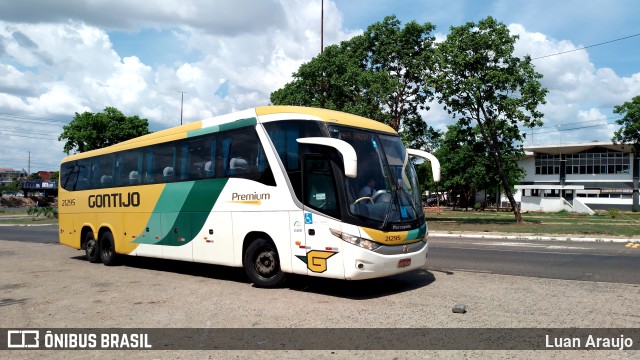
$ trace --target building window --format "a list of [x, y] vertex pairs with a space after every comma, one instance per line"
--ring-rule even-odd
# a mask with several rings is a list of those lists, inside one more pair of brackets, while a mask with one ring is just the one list
[[535, 158], [535, 167], [537, 175], [556, 175], [560, 173], [560, 160], [561, 160], [559, 155], [537, 155]]
[[[566, 174], [571, 175], [585, 175], [590, 174], [601, 175], [624, 174], [629, 174], [631, 166], [631, 158], [630, 153], [625, 153], [613, 151], [601, 148], [597, 148], [576, 154], [569, 154], [565, 156], [566, 161], [565, 166]], [[560, 155], [536, 155], [535, 160], [536, 174], [541, 175], [559, 174], [560, 159]]]

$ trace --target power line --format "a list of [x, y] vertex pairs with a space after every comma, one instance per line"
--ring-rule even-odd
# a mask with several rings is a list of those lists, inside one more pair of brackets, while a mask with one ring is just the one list
[[[12, 134], [4, 133], [5, 130], [2, 130], [2, 133], [9, 136], [9, 137], [22, 138], [26, 138], [44, 140], [56, 140], [57, 142], [57, 138], [48, 138], [38, 137], [20, 134]], [[5, 147], [6, 147], [6, 145], [2, 145]]]
[[601, 124], [585, 126], [572, 128], [567, 129], [549, 130], [551, 131], [535, 132], [534, 130], [533, 134], [536, 135], [548, 133], [562, 132], [565, 131], [571, 131], [589, 128], [599, 127], [608, 125], [606, 122], [605, 124]]
[[612, 124], [616, 121], [620, 119], [618, 118], [611, 117], [609, 118], [604, 118], [589, 120], [580, 121], [574, 122], [562, 123], [554, 125], [535, 127], [535, 129], [539, 129], [558, 128], [567, 126], [578, 125], [582, 125], [590, 123], [599, 122], [603, 122], [603, 121], [608, 124]]
[[12, 128], [4, 128], [0, 130], [1, 131], [5, 132], [9, 132], [18, 134], [37, 135], [44, 135], [44, 136], [48, 135], [52, 135], [52, 133], [51, 132], [41, 131], [36, 131], [29, 129], [10, 127]]
[[568, 53], [586, 49], [611, 43], [619, 41], [638, 36], [640, 36], [640, 33], [636, 33], [638, 34], [635, 34], [620, 38], [604, 42], [583, 47], [565, 51], [551, 54], [538, 57], [534, 58], [531, 59], [534, 60], [550, 57]]
[[38, 121], [45, 122], [51, 122], [63, 124], [67, 124], [67, 122], [63, 120], [54, 119], [50, 118], [35, 117], [31, 116], [13, 114], [5, 113], [0, 113], [0, 116], [5, 117], [18, 119], [22, 119]]

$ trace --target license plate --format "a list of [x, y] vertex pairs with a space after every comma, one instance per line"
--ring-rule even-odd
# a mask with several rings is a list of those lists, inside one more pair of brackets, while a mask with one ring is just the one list
[[406, 267], [410, 265], [411, 263], [411, 259], [409, 258], [405, 259], [402, 259], [398, 261], [398, 263], [397, 267], [400, 268]]

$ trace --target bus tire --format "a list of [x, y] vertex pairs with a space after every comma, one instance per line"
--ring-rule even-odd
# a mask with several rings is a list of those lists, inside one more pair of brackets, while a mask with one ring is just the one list
[[100, 256], [101, 260], [104, 265], [109, 266], [115, 265], [117, 257], [114, 244], [113, 236], [110, 231], [107, 231], [102, 234], [99, 244], [100, 250]]
[[93, 232], [89, 231], [85, 237], [85, 242], [84, 246], [85, 250], [85, 255], [88, 261], [92, 263], [97, 263], [101, 261], [101, 258], [99, 244], [95, 239]]
[[285, 279], [285, 275], [281, 269], [279, 257], [275, 245], [271, 242], [262, 238], [258, 238], [249, 245], [246, 250], [243, 263], [246, 273], [252, 283], [257, 287], [275, 287], [281, 284]]

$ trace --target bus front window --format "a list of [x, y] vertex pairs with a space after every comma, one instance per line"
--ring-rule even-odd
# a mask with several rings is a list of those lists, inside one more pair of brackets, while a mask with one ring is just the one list
[[413, 165], [409, 162], [408, 155], [399, 137], [391, 135], [338, 126], [331, 126], [330, 131], [331, 136], [348, 142], [356, 151], [358, 159], [358, 174], [356, 178], [345, 177], [345, 182], [350, 213], [357, 216], [380, 222], [382, 227], [390, 223], [398, 223], [412, 221], [424, 216], [422, 209], [417, 178]]

